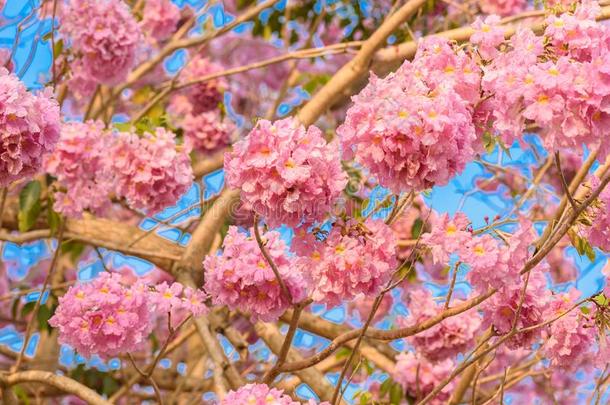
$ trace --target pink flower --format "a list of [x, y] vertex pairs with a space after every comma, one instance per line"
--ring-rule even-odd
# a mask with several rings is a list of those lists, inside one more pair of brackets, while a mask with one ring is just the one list
[[[444, 379], [449, 376], [455, 365], [451, 359], [446, 359], [436, 363], [422, 358], [411, 352], [403, 352], [398, 355], [394, 371], [392, 374], [393, 379], [402, 386], [409, 397], [422, 399], [428, 394]], [[450, 397], [454, 386], [454, 382], [449, 382], [437, 395], [430, 403], [437, 405], [445, 403]]]
[[180, 19], [180, 8], [170, 0], [147, 0], [144, 9], [141, 24], [142, 30], [161, 42], [162, 41], [170, 37], [175, 30]]
[[[436, 361], [454, 357], [459, 353], [463, 353], [474, 346], [476, 336], [480, 329], [482, 321], [480, 316], [476, 310], [471, 310], [454, 317], [450, 317], [435, 326], [406, 339], [413, 347], [417, 353], [432, 361]], [[419, 288], [410, 292], [409, 297], [409, 316], [399, 321], [402, 327], [415, 326], [437, 315], [443, 311], [444, 305], [435, 302], [430, 292], [424, 288]], [[452, 305], [459, 305], [459, 300], [453, 300]]]
[[362, 225], [352, 221], [345, 224], [335, 224], [324, 241], [311, 244], [311, 250], [308, 256], [303, 256], [298, 258], [296, 265], [309, 279], [312, 299], [325, 304], [330, 307], [338, 305], [343, 301], [354, 299], [359, 293], [368, 296], [376, 296], [386, 285], [397, 267], [396, 252], [396, 242], [393, 232], [383, 221], [368, 219]]
[[59, 141], [54, 152], [45, 159], [44, 168], [47, 172], [57, 178], [58, 189], [54, 195], [54, 209], [69, 217], [80, 217], [84, 211], [88, 210], [98, 215], [104, 214], [110, 203], [109, 195], [113, 192], [114, 183], [107, 151], [111, 147], [112, 135], [104, 130], [104, 124], [100, 121], [89, 121], [85, 123], [77, 122], [69, 122], [63, 124]]
[[[593, 354], [592, 350], [595, 344], [596, 329], [587, 324], [587, 320], [583, 315], [577, 307], [548, 326], [548, 338], [543, 347], [545, 354], [551, 361], [552, 365], [557, 366], [565, 370], [574, 370], [586, 363], [591, 363]], [[555, 297], [548, 307], [545, 313], [545, 319], [552, 319], [571, 309], [579, 295], [575, 289], [568, 293]]]
[[[610, 188], [605, 188], [598, 197], [598, 206], [595, 206], [589, 210], [594, 219], [590, 227], [583, 228], [584, 235], [591, 245], [597, 247], [606, 252], [610, 251], [610, 217], [609, 213], [610, 203]], [[598, 187], [601, 181], [596, 177], [594, 176], [590, 178], [591, 187], [594, 189]]]
[[84, 67], [90, 76], [100, 83], [113, 85], [123, 80], [135, 62], [137, 48], [141, 40], [141, 35], [139, 26], [126, 4], [120, 0], [71, 0], [62, 15], [60, 32], [64, 34], [70, 41], [73, 51], [81, 57]]
[[[481, 304], [481, 308], [483, 312], [484, 328], [492, 325], [494, 329], [500, 336], [510, 332], [520, 303], [523, 289], [523, 281], [517, 284], [508, 283], [495, 294]], [[523, 303], [516, 324], [518, 330], [542, 323], [544, 319], [544, 312], [549, 300], [549, 292], [544, 274], [539, 268], [530, 271], [528, 286], [523, 297]], [[521, 348], [528, 348], [540, 337], [542, 328], [537, 328], [530, 331], [520, 333], [507, 340], [506, 344], [510, 349]], [[526, 276], [521, 276], [523, 280]]]
[[230, 119], [221, 115], [220, 111], [216, 110], [212, 110], [196, 115], [187, 114], [181, 124], [184, 131], [185, 141], [187, 148], [209, 154], [225, 148], [230, 145], [233, 136], [236, 130], [235, 126]]
[[96, 354], [103, 358], [107, 358], [138, 349], [147, 338], [153, 327], [151, 320], [152, 309], [146, 287], [139, 282], [128, 289], [120, 283], [121, 276], [117, 274], [103, 273], [91, 282], [70, 287], [67, 293], [59, 299], [59, 305], [54, 315], [49, 321], [50, 325], [59, 329], [59, 341], [63, 344], [67, 344], [73, 347], [86, 358]]
[[188, 315], [198, 316], [207, 313], [207, 308], [205, 304], [206, 294], [200, 290], [195, 290], [189, 287], [185, 287], [181, 284], [177, 282], [170, 284], [163, 282], [154, 287], [150, 294], [151, 303], [155, 306], [155, 312], [163, 315], [170, 314], [172, 327], [177, 327]]
[[526, 0], [484, 0], [479, 2], [482, 11], [487, 14], [496, 14], [502, 16], [506, 16], [518, 13], [524, 10], [528, 3]]
[[9, 74], [6, 69], [0, 66], [0, 187], [5, 187], [15, 181], [31, 177], [39, 171], [42, 165], [44, 155], [53, 151], [59, 138], [60, 128], [60, 116], [58, 103], [52, 99], [51, 92], [46, 90], [36, 95], [28, 91], [22, 82], [13, 74]]
[[435, 263], [439, 263], [444, 265], [448, 264], [451, 254], [455, 253], [462, 249], [472, 238], [472, 234], [466, 230], [470, 223], [470, 221], [466, 215], [458, 211], [451, 220], [447, 213], [440, 215], [435, 214], [431, 215], [430, 224], [431, 232], [422, 234], [421, 243], [431, 249], [432, 257]]
[[[222, 77], [213, 79], [200, 83], [189, 85], [179, 93], [186, 95], [191, 104], [191, 108], [190, 112], [195, 115], [212, 110], [217, 109], [222, 102], [223, 92], [228, 86], [227, 81]], [[208, 75], [214, 74], [223, 71], [222, 67], [214, 63], [208, 59], [199, 55], [194, 55], [186, 64], [181, 75], [181, 82], [185, 83], [202, 78]]]
[[133, 208], [142, 210], [150, 214], [156, 213], [176, 203], [179, 197], [187, 191], [192, 184], [193, 176], [188, 152], [185, 148], [175, 145], [175, 134], [160, 127], [153, 134], [146, 132], [140, 137], [132, 133], [118, 133], [115, 138], [113, 147], [107, 154], [108, 158], [112, 160], [113, 169], [117, 180], [117, 194], [125, 198]]
[[[282, 290], [272, 269], [263, 256], [255, 239], [239, 232], [237, 227], [231, 225], [223, 242], [223, 251], [221, 255], [208, 255], [204, 261], [205, 274], [205, 289], [210, 295], [215, 305], [226, 305], [232, 310], [238, 310], [250, 312], [253, 318], [265, 321], [275, 321], [291, 304]], [[279, 232], [271, 231], [261, 235], [266, 247], [277, 268], [282, 280], [290, 292], [294, 303], [299, 302], [306, 297], [305, 284], [302, 275], [294, 265], [294, 259], [286, 255], [287, 247], [281, 239]]]
[[[267, 405], [271, 404], [276, 405], [300, 405], [300, 403], [292, 400], [292, 398], [288, 395], [283, 394], [283, 390], [271, 388], [265, 384], [247, 384], [234, 391], [230, 391], [220, 403], [220, 405], [240, 405], [244, 404], [253, 405]], [[315, 405], [315, 401], [311, 400], [307, 403]], [[322, 405], [329, 405], [327, 401], [319, 404]]]
[[504, 28], [499, 26], [500, 18], [496, 15], [489, 15], [484, 20], [478, 17], [472, 25], [472, 27], [476, 32], [471, 36], [470, 41], [472, 44], [477, 45], [478, 53], [485, 59], [492, 59], [498, 52], [497, 47], [504, 42]]
[[337, 140], [327, 144], [318, 128], [311, 125], [307, 130], [293, 118], [287, 118], [272, 123], [266, 120], [260, 120], [246, 138], [236, 143], [232, 152], [225, 154], [225, 166], [227, 183], [231, 187], [241, 189], [241, 197], [245, 209], [254, 211], [263, 217], [269, 226], [274, 227], [284, 224], [295, 227], [303, 222], [309, 224], [324, 220], [347, 183], [347, 177], [341, 168]]
[[476, 136], [472, 117], [473, 109], [472, 102], [479, 97], [479, 80], [478, 69], [471, 58], [462, 51], [453, 50], [445, 40], [435, 37], [421, 41], [413, 63], [407, 61], [394, 73], [382, 79], [372, 75], [368, 85], [357, 95], [352, 98], [354, 104], [347, 112], [346, 120], [337, 130], [343, 148], [344, 158], [348, 160], [353, 158], [368, 169], [381, 185], [397, 192], [426, 189], [434, 185], [444, 185], [474, 157]]

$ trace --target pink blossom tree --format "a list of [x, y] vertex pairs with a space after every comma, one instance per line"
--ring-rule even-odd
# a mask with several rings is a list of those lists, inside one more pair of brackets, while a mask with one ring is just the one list
[[[12, 47], [0, 49], [0, 360], [0, 403], [182, 404], [377, 404], [608, 403], [610, 392], [610, 273], [599, 268], [610, 248], [610, 25], [610, 4], [591, 0], [555, 1], [342, 1], [292, 0], [182, 2], [167, 0], [50, 0], [33, 3], [16, 21]], [[33, 20], [41, 26], [34, 43], [49, 49], [53, 59], [40, 89], [25, 85], [36, 51], [24, 60], [16, 57]], [[495, 217], [464, 205], [474, 195], [495, 197]], [[474, 169], [476, 178], [452, 195], [447, 190]], [[585, 285], [584, 276], [598, 270], [596, 286]]]

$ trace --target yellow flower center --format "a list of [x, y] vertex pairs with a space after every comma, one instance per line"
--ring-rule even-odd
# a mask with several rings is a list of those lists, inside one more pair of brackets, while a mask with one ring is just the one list
[[483, 256], [485, 254], [485, 250], [483, 246], [479, 244], [479, 245], [476, 246], [473, 251], [474, 251], [475, 254], [479, 256]]

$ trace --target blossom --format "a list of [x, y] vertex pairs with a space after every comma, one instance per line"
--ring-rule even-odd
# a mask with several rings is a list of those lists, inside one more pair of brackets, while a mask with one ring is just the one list
[[[283, 390], [279, 390], [275, 388], [271, 388], [265, 384], [258, 384], [252, 383], [243, 386], [236, 390], [228, 392], [224, 399], [220, 401], [220, 405], [239, 405], [243, 404], [260, 405], [267, 405], [271, 404], [278, 405], [300, 405], [300, 403], [292, 400], [291, 396], [283, 394]], [[319, 405], [329, 405], [328, 402], [323, 402]], [[307, 404], [315, 404], [315, 401], [311, 400]]]
[[193, 175], [189, 157], [186, 149], [175, 144], [175, 134], [159, 126], [154, 133], [145, 132], [141, 137], [133, 133], [122, 132], [117, 134], [112, 150], [108, 153], [117, 182], [117, 195], [126, 198], [128, 203], [134, 208], [139, 209], [151, 214], [156, 213], [171, 205], [175, 204], [179, 197], [187, 191], [192, 183]]
[[472, 59], [464, 52], [455, 50], [443, 39], [433, 37], [421, 41], [413, 63], [406, 61], [397, 71], [382, 79], [372, 74], [368, 84], [360, 93], [352, 98], [353, 104], [348, 110], [345, 122], [337, 129], [345, 160], [354, 159], [368, 169], [381, 185], [397, 193], [412, 190], [420, 191], [435, 185], [444, 185], [474, 157], [476, 136], [472, 115], [473, 111], [473, 101], [479, 97], [479, 70]]
[[502, 16], [506, 16], [518, 13], [526, 8], [527, 4], [527, 0], [484, 0], [479, 2], [482, 11], [487, 14], [496, 14]]
[[96, 354], [103, 358], [107, 358], [138, 349], [147, 338], [153, 327], [150, 302], [146, 287], [139, 283], [128, 288], [120, 283], [122, 277], [118, 274], [103, 273], [91, 282], [70, 287], [66, 294], [59, 298], [59, 304], [54, 315], [49, 321], [50, 325], [59, 329], [59, 341], [63, 344], [67, 344], [73, 347], [81, 354], [86, 357]]
[[113, 177], [111, 172], [110, 161], [107, 156], [111, 141], [112, 135], [104, 131], [104, 123], [100, 121], [89, 121], [85, 123], [77, 122], [68, 122], [63, 124], [61, 131], [60, 139], [54, 152], [45, 159], [44, 168], [47, 172], [57, 178], [58, 188], [54, 195], [54, 209], [70, 217], [80, 217], [84, 211], [88, 210], [96, 214], [103, 214], [110, 204], [109, 194], [113, 191]]
[[196, 115], [187, 114], [182, 121], [181, 126], [184, 130], [185, 144], [188, 148], [208, 154], [225, 148], [230, 145], [234, 131], [235, 133], [235, 126], [227, 117], [223, 117], [218, 110], [212, 110]]
[[155, 307], [155, 311], [159, 313], [167, 314], [171, 317], [172, 327], [177, 327], [188, 315], [198, 316], [207, 313], [207, 308], [205, 304], [206, 295], [203, 291], [189, 287], [185, 287], [181, 284], [177, 282], [170, 284], [164, 281], [154, 287], [150, 294], [150, 301]]
[[500, 19], [497, 15], [491, 15], [482, 20], [479, 16], [472, 25], [472, 27], [476, 32], [471, 36], [470, 41], [472, 44], [476, 45], [479, 53], [484, 59], [492, 59], [498, 52], [497, 48], [504, 40], [504, 29], [499, 25]]
[[252, 237], [240, 232], [237, 227], [231, 225], [223, 242], [223, 252], [219, 255], [210, 255], [206, 257], [203, 264], [205, 269], [205, 289], [210, 295], [215, 305], [226, 305], [232, 310], [238, 310], [250, 312], [253, 318], [265, 321], [274, 321], [293, 303], [300, 302], [306, 296], [305, 283], [301, 274], [294, 266], [294, 259], [286, 255], [287, 245], [282, 241], [278, 232], [274, 231], [266, 232], [261, 236], [283, 282], [291, 294], [293, 302], [291, 303], [283, 292], [273, 271], [262, 254], [256, 240]]
[[43, 156], [53, 151], [59, 138], [60, 130], [60, 118], [59, 107], [56, 101], [52, 99], [51, 92], [46, 90], [37, 94], [30, 93], [17, 76], [0, 67], [0, 187], [5, 187], [15, 181], [33, 176], [40, 170], [43, 162]]
[[[610, 251], [610, 217], [608, 209], [610, 206], [610, 188], [605, 188], [599, 195], [596, 204], [588, 210], [594, 218], [590, 226], [583, 229], [584, 236], [592, 246], [597, 247], [606, 252]], [[599, 187], [600, 179], [594, 176], [589, 180], [593, 189]]]
[[296, 264], [303, 274], [308, 277], [311, 288], [311, 298], [315, 301], [331, 306], [339, 305], [342, 301], [354, 299], [359, 293], [368, 296], [376, 296], [388, 282], [397, 266], [396, 253], [396, 240], [391, 228], [382, 221], [368, 218], [362, 225], [351, 220], [345, 224], [335, 224], [324, 241], [312, 243], [309, 255], [299, 257]]
[[[471, 310], [449, 318], [432, 327], [405, 339], [414, 347], [417, 353], [432, 361], [436, 361], [454, 357], [459, 353], [463, 353], [474, 345], [476, 335], [479, 331], [482, 321], [480, 316], [476, 310]], [[419, 288], [410, 292], [409, 299], [409, 316], [400, 320], [401, 326], [405, 327], [418, 325], [443, 311], [444, 305], [436, 303], [433, 299], [432, 295], [426, 288]], [[454, 299], [453, 304], [459, 305], [459, 301]]]
[[[395, 381], [400, 384], [409, 396], [415, 398], [422, 398], [427, 395], [444, 379], [449, 376], [455, 365], [451, 359], [446, 359], [436, 363], [425, 359], [411, 352], [403, 352], [398, 355], [396, 364], [392, 376]], [[442, 389], [430, 403], [433, 404], [443, 404], [449, 399], [455, 383], [451, 382]]]
[[[181, 90], [181, 94], [186, 95], [191, 104], [191, 112], [195, 115], [218, 108], [218, 105], [222, 102], [223, 92], [228, 86], [227, 81], [222, 77], [217, 78], [194, 84], [187, 85], [187, 87]], [[181, 82], [185, 84], [193, 80], [197, 80], [208, 75], [214, 74], [223, 70], [222, 67], [214, 63], [208, 59], [199, 55], [196, 55], [188, 61], [183, 69], [181, 76]]]
[[[517, 284], [508, 283], [496, 293], [480, 305], [483, 312], [484, 327], [491, 325], [499, 335], [504, 335], [510, 332], [523, 296], [523, 301], [516, 324], [517, 330], [537, 325], [543, 321], [545, 309], [549, 301], [549, 293], [544, 273], [539, 269], [531, 269], [527, 288], [523, 295], [523, 282]], [[524, 347], [528, 347], [536, 341], [541, 335], [541, 327], [525, 332], [519, 333], [506, 341], [506, 345], [512, 349]], [[521, 276], [524, 280], [527, 276]]]
[[170, 0], [147, 0], [143, 12], [143, 17], [141, 23], [142, 30], [160, 41], [164, 40], [171, 36], [175, 30], [180, 19], [180, 8]]
[[547, 309], [545, 313], [545, 319], [552, 319], [568, 311], [568, 313], [551, 323], [548, 328], [548, 337], [543, 348], [546, 355], [551, 361], [552, 364], [566, 370], [574, 370], [586, 362], [589, 363], [592, 359], [592, 350], [595, 344], [595, 337], [596, 333], [594, 328], [587, 325], [586, 320], [583, 315], [578, 309], [572, 310], [575, 300], [579, 294], [575, 289], [570, 292], [554, 297]]
[[447, 213], [440, 215], [434, 214], [430, 215], [430, 232], [422, 234], [421, 242], [431, 250], [433, 261], [444, 265], [448, 263], [451, 255], [461, 249], [472, 239], [472, 235], [467, 229], [470, 223], [468, 218], [463, 212], [457, 212], [452, 219]]
[[236, 143], [232, 152], [225, 154], [225, 167], [227, 183], [231, 187], [241, 189], [241, 197], [245, 209], [252, 210], [264, 217], [268, 225], [275, 227], [283, 223], [289, 226], [297, 226], [302, 222], [309, 224], [324, 219], [347, 183], [347, 177], [341, 167], [337, 140], [327, 144], [318, 128], [313, 125], [306, 129], [293, 118], [287, 118], [272, 123], [266, 120], [260, 120], [246, 138]]
[[140, 27], [125, 3], [120, 0], [71, 0], [63, 13], [60, 32], [69, 38], [72, 48], [80, 57], [87, 73], [99, 83], [113, 85], [123, 80], [136, 61], [136, 53], [141, 38]]

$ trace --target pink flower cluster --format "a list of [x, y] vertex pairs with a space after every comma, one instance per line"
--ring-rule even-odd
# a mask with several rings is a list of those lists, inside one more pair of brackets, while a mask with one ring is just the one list
[[175, 30], [180, 19], [180, 8], [170, 0], [147, 0], [143, 12], [143, 17], [141, 23], [142, 30], [159, 41], [163, 41], [171, 36]]
[[439, 263], [444, 265], [448, 264], [451, 255], [459, 251], [472, 239], [472, 235], [468, 230], [468, 226], [470, 225], [470, 221], [466, 215], [458, 211], [451, 219], [447, 213], [438, 216], [435, 212], [430, 215], [430, 232], [422, 234], [420, 242], [431, 250], [432, 257], [435, 263]]
[[206, 314], [208, 310], [205, 304], [207, 296], [202, 290], [185, 287], [181, 284], [177, 282], [170, 284], [163, 282], [154, 287], [150, 292], [150, 302], [154, 307], [156, 313], [167, 314], [171, 317], [171, 326], [176, 327], [187, 317], [191, 315], [198, 316]]
[[482, 11], [487, 14], [494, 14], [502, 16], [506, 16], [518, 13], [524, 10], [529, 3], [525, 0], [483, 0], [478, 2]]
[[[180, 92], [187, 96], [192, 106], [191, 114], [197, 115], [203, 112], [217, 109], [220, 103], [222, 103], [223, 91], [229, 86], [224, 78], [220, 77], [214, 79], [188, 86]], [[205, 76], [217, 73], [223, 71], [222, 67], [214, 63], [208, 59], [199, 55], [195, 55], [192, 59], [187, 62], [181, 74], [181, 81], [187, 83], [193, 80], [200, 79]]]
[[[403, 352], [398, 355], [394, 371], [392, 374], [393, 379], [402, 386], [408, 396], [421, 399], [428, 394], [444, 379], [451, 373], [455, 366], [454, 362], [450, 358], [436, 363], [432, 363], [421, 357], [411, 352]], [[430, 403], [436, 405], [444, 404], [449, 399], [454, 386], [454, 382], [449, 382]]]
[[293, 242], [297, 251], [301, 255], [297, 260], [296, 266], [309, 278], [311, 287], [311, 298], [315, 301], [323, 303], [330, 307], [338, 305], [345, 300], [352, 300], [360, 294], [367, 296], [375, 296], [386, 286], [397, 266], [395, 237], [390, 227], [380, 220], [367, 219], [364, 223], [360, 224], [352, 220], [344, 224], [335, 224], [324, 241], [316, 241], [310, 234], [304, 247], [303, 241], [297, 240]]
[[120, 132], [115, 139], [115, 143], [109, 154], [112, 158], [114, 173], [116, 177], [118, 195], [125, 198], [133, 208], [140, 209], [150, 214], [154, 214], [175, 203], [181, 195], [185, 193], [192, 184], [193, 176], [188, 150], [175, 144], [175, 134], [159, 126], [154, 134], [146, 132], [140, 137], [133, 133]]
[[107, 358], [138, 349], [147, 338], [153, 327], [151, 319], [151, 310], [146, 287], [142, 284], [138, 283], [128, 288], [121, 284], [121, 275], [104, 273], [92, 281], [75, 286], [70, 287], [66, 294], [59, 298], [59, 305], [54, 315], [49, 321], [50, 325], [59, 329], [59, 341], [63, 344], [68, 344], [77, 350], [81, 354], [86, 357], [96, 354], [103, 358]]
[[77, 122], [64, 123], [61, 130], [60, 139], [54, 152], [45, 159], [44, 168], [48, 173], [57, 178], [59, 188], [54, 195], [54, 210], [70, 217], [79, 217], [83, 211], [88, 210], [96, 214], [103, 214], [110, 204], [108, 196], [113, 190], [114, 184], [110, 166], [111, 162], [108, 156], [113, 136], [105, 131], [104, 124], [100, 121], [89, 121], [85, 123]]
[[577, 309], [571, 310], [579, 294], [576, 290], [572, 290], [571, 292], [554, 297], [547, 309], [545, 313], [545, 319], [552, 319], [570, 310], [568, 313], [550, 324], [547, 330], [548, 338], [543, 347], [545, 354], [551, 361], [552, 365], [557, 366], [565, 370], [574, 370], [586, 363], [591, 363], [593, 354], [592, 350], [595, 344], [596, 328], [589, 325], [581, 312]]
[[85, 71], [97, 82], [110, 85], [115, 84], [123, 80], [136, 61], [136, 54], [141, 38], [140, 28], [125, 2], [118, 0], [71, 0], [68, 6], [63, 12], [60, 31], [69, 38], [74, 52], [82, 60]]
[[[523, 301], [516, 324], [517, 329], [523, 329], [543, 322], [545, 310], [549, 302], [549, 291], [544, 273], [539, 269], [530, 270], [529, 282], [524, 294], [522, 294], [523, 288], [523, 280], [519, 283], [508, 283], [495, 294], [481, 304], [484, 321], [484, 327], [491, 325], [500, 336], [510, 332], [523, 295]], [[542, 328], [537, 328], [530, 331], [519, 333], [505, 342], [510, 349], [520, 348], [529, 348], [541, 335]], [[525, 280], [525, 275], [521, 278]]]
[[228, 147], [231, 143], [233, 135], [236, 130], [235, 126], [231, 120], [226, 117], [221, 116], [221, 113], [217, 110], [212, 110], [196, 115], [186, 115], [182, 121], [181, 126], [184, 131], [185, 141], [185, 145], [189, 148], [203, 153], [210, 154]]
[[[283, 394], [283, 390], [279, 390], [275, 388], [271, 388], [265, 384], [257, 384], [254, 383], [245, 385], [234, 391], [230, 391], [220, 403], [220, 405], [239, 405], [243, 404], [254, 405], [267, 405], [271, 404], [276, 405], [300, 405], [300, 403], [292, 400], [291, 396]], [[315, 401], [311, 400], [307, 403], [310, 405], [314, 405]], [[329, 405], [329, 402], [323, 402], [319, 405]]]
[[474, 157], [477, 138], [473, 121], [473, 105], [479, 99], [480, 70], [470, 56], [463, 51], [455, 49], [444, 39], [433, 37], [421, 41], [413, 62], [406, 61], [397, 71], [382, 79], [372, 75], [368, 85], [357, 95], [352, 98], [354, 104], [347, 112], [346, 122], [337, 129], [341, 142], [345, 159], [355, 159], [377, 177], [380, 184], [396, 192], [427, 189], [434, 185], [444, 185]]
[[[205, 288], [212, 298], [214, 305], [226, 305], [232, 310], [238, 310], [250, 312], [253, 318], [265, 321], [275, 321], [292, 304], [283, 292], [273, 271], [262, 254], [254, 237], [241, 232], [235, 226], [231, 226], [223, 242], [223, 251], [221, 255], [210, 255], [206, 257], [203, 264], [205, 269]], [[279, 232], [270, 231], [261, 235], [266, 248], [277, 268], [283, 282], [290, 292], [294, 304], [301, 301], [306, 295], [306, 285], [300, 272], [295, 268], [293, 259], [286, 256], [288, 246], [281, 240]]]
[[[448, 318], [433, 327], [406, 339], [420, 355], [431, 361], [437, 361], [453, 357], [459, 353], [463, 353], [474, 346], [476, 336], [480, 329], [482, 321], [479, 313], [475, 310], [470, 310], [459, 315]], [[400, 320], [401, 326], [405, 327], [418, 325], [422, 322], [437, 315], [443, 311], [443, 305], [439, 304], [434, 301], [431, 293], [426, 288], [420, 288], [411, 292], [409, 298], [409, 317]], [[452, 305], [459, 305], [459, 300], [454, 300]]]
[[[597, 247], [606, 252], [610, 252], [610, 217], [609, 213], [610, 205], [610, 188], [607, 187], [599, 194], [597, 204], [598, 206], [590, 210], [594, 217], [594, 219], [591, 226], [583, 229], [584, 235], [591, 245]], [[594, 176], [590, 178], [591, 187], [594, 189], [599, 186], [600, 180]]]
[[56, 101], [52, 99], [50, 92], [46, 90], [36, 95], [28, 91], [23, 83], [13, 74], [9, 74], [5, 68], [0, 67], [0, 187], [5, 187], [12, 182], [25, 178], [31, 177], [39, 171], [42, 165], [44, 155], [53, 151], [59, 138], [60, 130], [60, 116], [59, 107]]
[[226, 154], [225, 159], [226, 180], [229, 186], [241, 189], [241, 197], [245, 208], [256, 212], [263, 217], [268, 225], [275, 227], [284, 224], [295, 227], [303, 222], [307, 224], [323, 220], [347, 183], [347, 177], [341, 167], [337, 140], [327, 144], [320, 130], [313, 125], [306, 129], [293, 118], [287, 118], [272, 123], [266, 120], [260, 120], [246, 138], [236, 143], [232, 152]]
[[485, 97], [490, 96], [479, 107], [480, 124], [484, 130], [491, 130], [508, 145], [521, 137], [527, 124], [532, 124], [540, 128], [545, 146], [549, 149], [569, 148], [581, 151], [583, 143], [592, 148], [601, 146], [604, 154], [608, 151], [609, 145], [605, 131], [610, 122], [610, 110], [607, 106], [610, 99], [610, 70], [607, 65], [610, 60], [610, 27], [594, 21], [600, 10], [596, 2], [585, 1], [578, 5], [574, 13], [565, 13], [559, 16], [552, 15], [547, 18], [547, 25], [543, 36], [537, 36], [529, 29], [520, 29], [511, 39], [509, 45], [501, 52], [496, 49], [500, 34], [495, 35], [500, 29], [492, 26], [493, 21], [483, 25], [482, 32], [475, 34], [479, 48], [486, 50], [484, 57], [490, 58], [491, 62], [484, 67], [482, 86]]
[[169, 285], [165, 282], [149, 289], [141, 280], [127, 286], [123, 281], [123, 276], [118, 273], [102, 273], [92, 281], [70, 287], [66, 294], [59, 298], [59, 305], [54, 315], [49, 321], [50, 325], [59, 329], [59, 339], [61, 343], [70, 345], [86, 358], [96, 354], [103, 358], [107, 358], [138, 349], [152, 331], [154, 326], [153, 314], [159, 313], [164, 314], [171, 313], [173, 326], [189, 315], [198, 316], [208, 312], [205, 303], [206, 295], [200, 290], [195, 290], [177, 283]]

